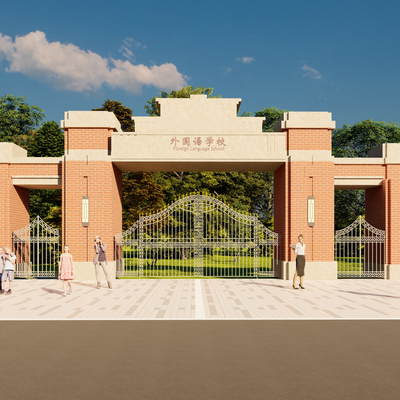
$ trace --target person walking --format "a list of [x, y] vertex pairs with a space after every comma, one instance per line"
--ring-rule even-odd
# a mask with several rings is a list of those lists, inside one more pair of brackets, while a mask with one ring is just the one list
[[13, 254], [10, 247], [5, 247], [5, 252], [4, 257], [5, 261], [4, 264], [4, 268], [1, 279], [2, 279], [2, 287], [4, 291], [5, 289], [5, 283], [8, 276], [9, 284], [9, 290], [4, 294], [8, 295], [12, 294], [12, 290], [13, 282], [16, 257], [14, 253]]
[[300, 283], [299, 285], [301, 289], [305, 289], [304, 285], [303, 287], [304, 271], [306, 263], [305, 252], [305, 248], [306, 246], [304, 242], [303, 236], [301, 233], [298, 237], [298, 243], [294, 246], [290, 245], [291, 248], [293, 248], [294, 252], [297, 256], [296, 257], [296, 271], [293, 278], [293, 288], [297, 290], [296, 283], [297, 277], [301, 278], [300, 279]]
[[95, 240], [94, 238], [95, 244], [94, 248], [95, 250], [95, 257], [93, 261], [95, 268], [96, 277], [97, 283], [97, 289], [100, 289], [101, 285], [101, 283], [99, 273], [99, 266], [101, 265], [108, 283], [108, 287], [111, 289], [112, 287], [110, 279], [108, 274], [106, 254], [105, 255], [106, 249], [106, 245], [101, 239], [99, 236], [95, 236]]
[[69, 246], [65, 245], [64, 249], [64, 253], [61, 254], [59, 264], [59, 270], [58, 279], [63, 280], [63, 287], [64, 291], [63, 295], [64, 297], [67, 295], [66, 286], [68, 282], [69, 290], [68, 294], [71, 295], [72, 293], [72, 285], [71, 280], [75, 279], [74, 278], [73, 269], [73, 258], [69, 251]]
[[2, 280], [1, 280], [4, 268], [5, 260], [4, 253], [4, 249], [1, 245], [0, 247], [0, 294], [4, 294], [4, 291], [2, 287]]

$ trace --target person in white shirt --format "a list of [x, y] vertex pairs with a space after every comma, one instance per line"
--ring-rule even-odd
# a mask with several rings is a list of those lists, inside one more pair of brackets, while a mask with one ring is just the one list
[[305, 253], [305, 248], [306, 246], [304, 242], [303, 236], [301, 233], [298, 237], [299, 242], [294, 246], [290, 245], [296, 255], [296, 271], [293, 278], [293, 288], [297, 290], [296, 283], [297, 277], [301, 278], [300, 279], [300, 283], [299, 285], [301, 289], [306, 289], [303, 285], [304, 271], [306, 262]]
[[4, 294], [8, 295], [12, 294], [11, 293], [13, 281], [15, 264], [16, 260], [16, 257], [9, 247], [5, 247], [5, 251], [4, 258], [5, 259], [4, 268], [2, 276], [3, 290], [5, 289], [5, 283], [8, 276], [9, 284], [9, 290]]

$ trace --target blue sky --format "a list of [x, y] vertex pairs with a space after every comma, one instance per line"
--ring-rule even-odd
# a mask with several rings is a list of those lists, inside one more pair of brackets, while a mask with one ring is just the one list
[[186, 85], [213, 87], [215, 93], [227, 98], [242, 98], [241, 111], [253, 112], [273, 106], [294, 111], [330, 111], [339, 128], [344, 124], [354, 124], [365, 119], [400, 122], [400, 2], [388, 0], [374, 1], [352, 1], [295, 0], [239, 2], [235, 0], [171, 1], [96, 1], [88, 0], [61, 2], [43, 0], [39, 2], [25, 1], [3, 2], [0, 15], [0, 97], [10, 93], [26, 97], [28, 104], [40, 106], [50, 120], [61, 121], [65, 111], [98, 108], [107, 99], [118, 100], [133, 110], [135, 116], [145, 115], [144, 104], [162, 90], [168, 92]]

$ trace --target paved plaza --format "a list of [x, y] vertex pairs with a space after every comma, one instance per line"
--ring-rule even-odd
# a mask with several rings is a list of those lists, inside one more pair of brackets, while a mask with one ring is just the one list
[[0, 320], [174, 320], [185, 320], [208, 319], [212, 320], [245, 319], [275, 319], [279, 320], [292, 319], [400, 319], [400, 293], [398, 281], [374, 279], [342, 279], [334, 281], [305, 281], [306, 290], [294, 290], [291, 285], [291, 281], [272, 279], [120, 279], [113, 281], [113, 289], [107, 289], [104, 283], [101, 289], [96, 289], [94, 281], [73, 282], [73, 294], [63, 297], [62, 283], [54, 279], [20, 279], [15, 281], [12, 295], [0, 295]]

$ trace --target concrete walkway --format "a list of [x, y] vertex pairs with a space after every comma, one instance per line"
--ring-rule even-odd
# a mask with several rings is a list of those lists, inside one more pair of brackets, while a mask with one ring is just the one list
[[55, 280], [28, 280], [15, 280], [12, 295], [0, 295], [0, 320], [154, 320], [237, 319], [276, 319], [280, 320], [295, 319], [305, 320], [338, 319], [400, 319], [400, 281], [381, 280], [377, 279], [322, 281], [305, 281], [306, 289], [293, 290], [290, 281], [271, 279], [153, 279], [117, 280], [113, 282], [113, 289], [107, 289], [104, 283], [102, 288], [97, 290], [93, 281], [73, 282], [73, 294], [63, 298], [62, 282]]

